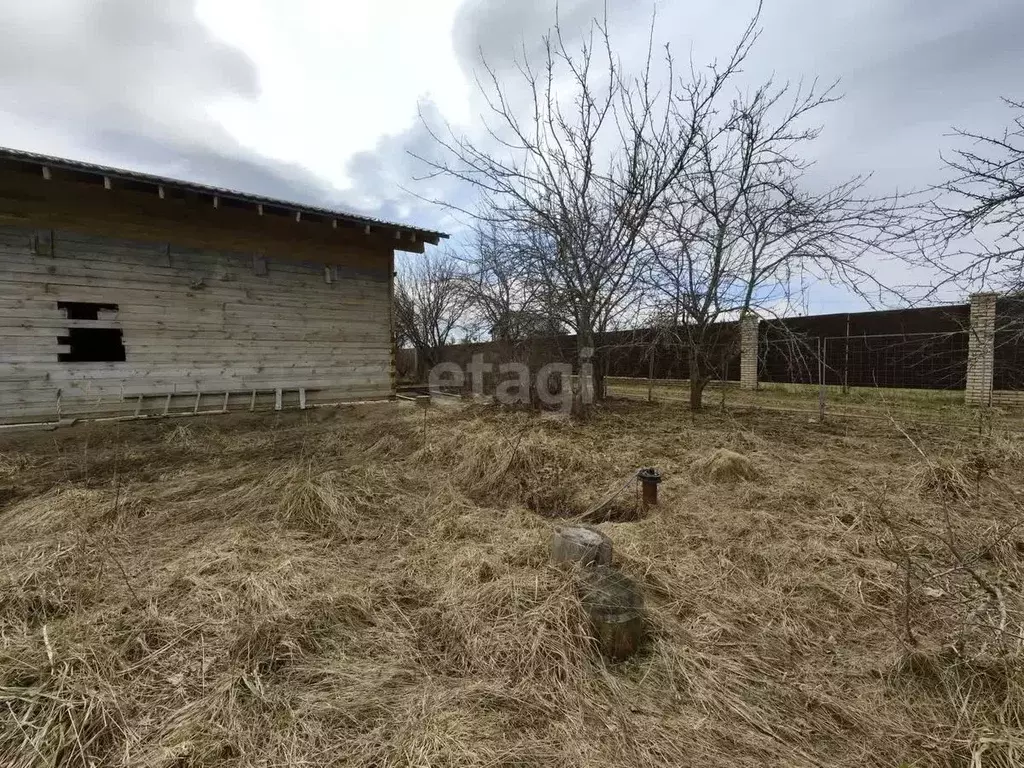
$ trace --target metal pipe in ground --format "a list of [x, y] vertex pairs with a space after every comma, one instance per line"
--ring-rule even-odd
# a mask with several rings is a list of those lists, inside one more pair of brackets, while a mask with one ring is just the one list
[[661, 476], [657, 469], [653, 468], [642, 468], [637, 473], [637, 477], [641, 485], [642, 501], [645, 506], [655, 506], [658, 502], [658, 486], [661, 481]]

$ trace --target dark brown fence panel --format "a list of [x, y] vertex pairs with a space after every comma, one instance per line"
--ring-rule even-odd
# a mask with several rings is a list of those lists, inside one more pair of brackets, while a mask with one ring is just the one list
[[966, 382], [966, 371], [968, 335], [965, 330], [939, 333], [881, 334], [873, 336], [860, 336], [825, 339], [825, 383], [853, 387], [884, 387], [938, 389], [964, 389]]
[[[893, 387], [939, 389], [964, 389], [970, 333], [970, 306], [964, 304], [939, 307], [822, 315], [762, 321], [759, 332], [759, 380], [767, 382], [842, 385], [852, 387]], [[687, 379], [691, 376], [688, 348], [651, 329], [607, 333], [594, 340], [607, 375], [640, 378]], [[526, 363], [534, 371], [549, 362], [565, 362], [577, 368], [575, 335], [532, 339], [517, 345], [490, 343], [456, 345], [446, 349], [445, 360], [467, 366], [475, 354], [482, 354], [485, 362], [495, 365], [511, 361]], [[1024, 296], [1002, 297], [997, 302], [994, 367], [995, 390], [1024, 390]], [[709, 355], [713, 379], [739, 380], [740, 364], [739, 336], [737, 323], [724, 323], [715, 327], [715, 340]]]
[[1009, 296], [996, 299], [996, 322], [994, 347], [993, 388], [997, 390], [1024, 390], [1024, 296]]
[[[636, 331], [622, 331], [605, 334], [598, 342], [606, 356], [609, 376], [646, 378], [652, 371], [651, 363], [653, 358], [653, 377], [659, 379], [688, 379], [690, 375], [690, 356], [688, 347], [674, 334], [660, 333], [649, 328]], [[739, 381], [740, 369], [739, 326], [735, 323], [721, 323], [711, 327], [709, 331], [711, 342], [708, 347], [705, 364], [711, 378], [718, 380]]]
[[945, 389], [964, 388], [966, 374], [969, 304], [956, 306], [800, 317], [762, 322], [760, 329], [759, 358], [759, 380], [767, 382], [792, 383], [820, 383], [858, 387], [903, 387]]
[[[664, 334], [651, 329], [640, 329], [635, 331], [618, 331], [599, 334], [595, 340], [596, 360], [604, 362], [606, 375], [624, 377], [647, 377], [651, 370], [651, 361], [653, 356], [655, 379], [687, 379], [690, 375], [689, 351], [675, 339], [667, 339]], [[482, 355], [484, 363], [495, 365], [509, 361], [524, 362], [534, 370], [550, 362], [568, 363], [578, 370], [576, 335], [535, 338], [516, 344], [492, 342], [453, 345], [445, 349], [444, 360], [466, 368], [476, 354]], [[725, 323], [714, 326], [710, 332], [713, 340], [708, 353], [708, 365], [712, 378], [739, 381], [739, 345], [738, 324]]]

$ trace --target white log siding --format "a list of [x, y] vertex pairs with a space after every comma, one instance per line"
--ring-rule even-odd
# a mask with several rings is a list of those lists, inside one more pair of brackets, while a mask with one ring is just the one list
[[[52, 247], [39, 239], [40, 227], [0, 223], [0, 424], [85, 416], [142, 415], [275, 407], [388, 397], [393, 394], [391, 319], [391, 253], [350, 266], [336, 264], [337, 256], [318, 262], [285, 259], [259, 253], [198, 249], [155, 241], [136, 241], [62, 229], [52, 230]], [[126, 358], [124, 362], [58, 362], [58, 354], [70, 351], [57, 342], [73, 327], [121, 328]], [[118, 306], [116, 314], [105, 313], [100, 320], [68, 320], [57, 302], [86, 302]]]

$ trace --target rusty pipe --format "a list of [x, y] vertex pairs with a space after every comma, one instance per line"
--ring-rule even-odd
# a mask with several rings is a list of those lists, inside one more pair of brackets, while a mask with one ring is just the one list
[[661, 476], [657, 469], [650, 467], [641, 469], [637, 473], [637, 477], [641, 484], [642, 498], [644, 506], [653, 506], [658, 504], [658, 485], [661, 481]]

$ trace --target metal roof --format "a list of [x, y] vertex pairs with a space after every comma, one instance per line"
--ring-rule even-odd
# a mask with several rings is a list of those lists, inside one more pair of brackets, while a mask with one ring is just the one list
[[448, 234], [339, 210], [313, 206], [256, 195], [234, 190], [133, 171], [7, 148], [0, 146], [0, 159], [42, 166], [52, 169], [63, 169], [173, 189], [185, 190], [229, 200], [235, 200], [254, 204], [287, 209], [288, 211], [331, 218], [357, 225], [400, 231], [404, 233], [414, 234], [416, 238], [435, 245], [442, 239], [448, 238]]

